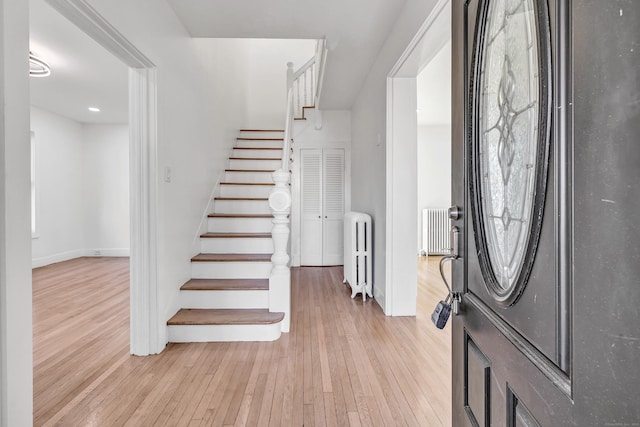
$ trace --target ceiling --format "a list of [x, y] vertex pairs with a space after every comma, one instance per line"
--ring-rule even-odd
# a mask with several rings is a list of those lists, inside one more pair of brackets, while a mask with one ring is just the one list
[[[128, 68], [121, 62], [92, 39], [52, 8], [43, 0], [30, 0], [30, 50], [50, 64], [52, 71], [51, 76], [43, 78], [31, 77], [31, 104], [35, 106], [83, 123], [128, 123]], [[87, 109], [92, 106], [100, 108], [100, 113], [93, 113]]]
[[252, 0], [167, 0], [193, 37], [226, 38], [280, 38], [311, 39], [326, 38], [329, 50], [325, 73], [322, 100], [322, 109], [350, 109], [393, 24], [396, 20], [406, 0]]
[[[214, 38], [270, 38], [311, 39], [326, 38], [329, 51], [324, 79], [322, 109], [350, 109], [365, 78], [406, 0], [271, 0], [267, 1], [245, 0], [167, 0], [192, 36]], [[30, 50], [50, 64], [53, 73], [48, 78], [31, 78], [31, 104], [83, 123], [126, 123], [128, 119], [128, 71], [126, 66], [47, 4], [45, 0], [30, 0]], [[91, 105], [100, 108], [101, 113], [92, 113], [88, 109]]]

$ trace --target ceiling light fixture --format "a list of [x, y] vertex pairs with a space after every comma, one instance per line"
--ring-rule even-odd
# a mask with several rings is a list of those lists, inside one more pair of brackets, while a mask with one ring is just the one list
[[29, 75], [35, 77], [48, 77], [51, 73], [51, 69], [49, 65], [43, 60], [34, 55], [32, 52], [29, 52]]
[[88, 107], [88, 110], [92, 112], [100, 112], [101, 110], [99, 108], [95, 107]]

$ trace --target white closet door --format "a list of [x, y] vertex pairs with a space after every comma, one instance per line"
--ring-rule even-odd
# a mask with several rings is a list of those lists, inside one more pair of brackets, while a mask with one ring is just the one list
[[301, 155], [301, 264], [308, 266], [319, 266], [323, 265], [322, 260], [323, 221], [322, 198], [323, 191], [322, 186], [322, 150], [316, 149], [302, 149]]
[[302, 149], [301, 154], [301, 260], [301, 265], [311, 266], [338, 265], [343, 265], [343, 222], [345, 199], [345, 176], [344, 149]]
[[322, 265], [342, 265], [344, 260], [343, 255], [343, 251], [344, 241], [343, 237], [344, 209], [345, 202], [344, 197], [344, 149], [325, 149], [323, 155], [323, 213], [322, 258]]

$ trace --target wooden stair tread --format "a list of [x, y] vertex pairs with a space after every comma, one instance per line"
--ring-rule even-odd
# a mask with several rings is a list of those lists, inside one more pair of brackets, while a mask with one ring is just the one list
[[235, 232], [206, 232], [199, 237], [204, 238], [271, 238], [273, 234], [269, 233], [257, 233]]
[[190, 291], [188, 290], [197, 291], [236, 290], [269, 290], [269, 279], [191, 279], [181, 287], [181, 290]]
[[276, 171], [274, 170], [264, 170], [246, 169], [225, 169], [225, 172], [236, 172], [259, 173], [271, 173]]
[[243, 325], [272, 324], [280, 322], [284, 317], [284, 313], [278, 312], [269, 312], [268, 309], [181, 309], [166, 323], [169, 325]]
[[202, 253], [195, 256], [190, 260], [193, 262], [271, 262], [271, 254], [210, 254]]
[[244, 132], [284, 132], [284, 130], [270, 129], [242, 129], [239, 131]]
[[268, 198], [243, 198], [223, 197], [215, 197], [214, 200], [218, 200], [235, 201], [268, 201]]
[[208, 215], [208, 217], [213, 218], [273, 218], [273, 215], [269, 214], [229, 214], [217, 213], [213, 213]]
[[238, 137], [237, 140], [246, 141], [254, 141], [252, 140], [261, 141], [282, 141], [285, 139], [283, 138], [252, 138], [242, 137]]
[[231, 157], [228, 159], [233, 160], [268, 160], [272, 161], [277, 160], [279, 161], [283, 159], [279, 158], [253, 158], [235, 157]]
[[235, 150], [263, 150], [272, 151], [283, 150], [283, 148], [263, 147], [234, 147]]
[[275, 184], [273, 183], [258, 183], [250, 182], [252, 183], [246, 182], [220, 182], [220, 185], [237, 185], [256, 186], [275, 186]]

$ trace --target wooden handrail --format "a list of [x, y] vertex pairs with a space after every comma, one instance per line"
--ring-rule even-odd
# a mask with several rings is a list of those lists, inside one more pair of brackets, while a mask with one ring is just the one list
[[316, 63], [316, 56], [315, 56], [311, 58], [305, 64], [296, 71], [295, 71], [293, 76], [294, 80], [298, 79], [301, 76], [310, 68]]

